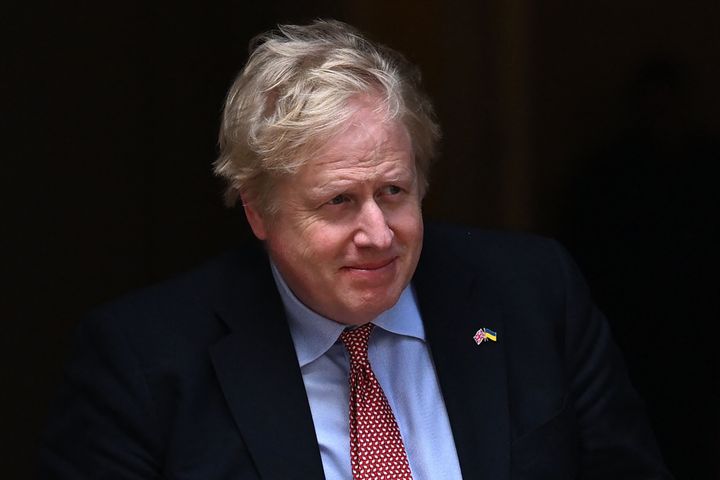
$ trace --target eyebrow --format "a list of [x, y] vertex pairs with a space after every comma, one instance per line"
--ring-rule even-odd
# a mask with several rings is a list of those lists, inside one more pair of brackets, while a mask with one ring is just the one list
[[[312, 195], [323, 196], [340, 191], [343, 191], [359, 183], [364, 183], [364, 180], [337, 178], [333, 178], [320, 185], [314, 186], [309, 189]], [[417, 176], [412, 170], [403, 168], [393, 168], [386, 177], [382, 174], [370, 180], [371, 181], [384, 184], [389, 183], [401, 183], [405, 182], [412, 183], [416, 180]]]
[[334, 180], [330, 180], [321, 185], [314, 186], [309, 189], [310, 194], [314, 197], [322, 197], [327, 196], [333, 193], [346, 190], [347, 188], [356, 183], [352, 181]]

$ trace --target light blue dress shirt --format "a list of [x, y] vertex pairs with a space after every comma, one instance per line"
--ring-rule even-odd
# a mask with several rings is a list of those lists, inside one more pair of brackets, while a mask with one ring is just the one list
[[[394, 413], [407, 453], [414, 480], [452, 480], [462, 478], [450, 424], [425, 336], [423, 324], [411, 287], [407, 287], [394, 307], [384, 312], [371, 322], [377, 326], [371, 335], [368, 352], [371, 365]], [[289, 288], [273, 264], [273, 275], [284, 304], [310, 407], [326, 479], [352, 479], [350, 459], [349, 430], [349, 390], [348, 383], [349, 359], [339, 337], [345, 326], [319, 315], [300, 302]]]

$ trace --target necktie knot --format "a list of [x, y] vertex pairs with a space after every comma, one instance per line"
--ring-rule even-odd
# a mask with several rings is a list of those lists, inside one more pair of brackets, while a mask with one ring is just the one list
[[369, 338], [374, 326], [372, 323], [368, 323], [353, 329], [343, 331], [340, 337], [341, 340], [345, 346], [350, 358], [351, 366], [362, 365], [368, 363], [368, 348]]

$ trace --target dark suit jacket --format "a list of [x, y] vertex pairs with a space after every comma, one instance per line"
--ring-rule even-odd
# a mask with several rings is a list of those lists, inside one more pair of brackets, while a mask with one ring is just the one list
[[[287, 323], [265, 254], [258, 248], [231, 253], [186, 276], [132, 295], [92, 315], [79, 327], [77, 353], [67, 368], [66, 381], [44, 439], [40, 462], [42, 478], [83, 479], [310, 479], [324, 477], [309, 407]], [[494, 480], [517, 479], [670, 479], [661, 461], [641, 403], [630, 384], [604, 318], [594, 306], [574, 264], [554, 242], [534, 237], [444, 228], [427, 228], [422, 256], [413, 281], [451, 425], [464, 479]], [[472, 335], [483, 326], [498, 332], [498, 341], [476, 345]]]

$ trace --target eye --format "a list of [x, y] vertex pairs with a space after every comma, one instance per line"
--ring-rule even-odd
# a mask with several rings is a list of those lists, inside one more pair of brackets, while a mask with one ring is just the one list
[[347, 197], [344, 195], [338, 195], [334, 197], [328, 202], [326, 203], [329, 205], [339, 205], [347, 201]]
[[383, 188], [382, 193], [382, 194], [387, 195], [396, 195], [402, 192], [401, 188], [395, 185], [390, 185], [388, 186]]

